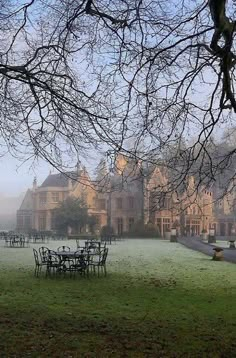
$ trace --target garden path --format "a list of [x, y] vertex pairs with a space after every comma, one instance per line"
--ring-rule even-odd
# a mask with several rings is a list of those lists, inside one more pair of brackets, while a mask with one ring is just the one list
[[[213, 256], [214, 253], [213, 250], [214, 247], [217, 247], [217, 243], [214, 245], [203, 242], [200, 238], [196, 237], [180, 237], [182, 238], [178, 238], [178, 242], [191, 249], [194, 250], [198, 251], [210, 256]], [[224, 248], [224, 260], [229, 262], [236, 263], [236, 249], [234, 249]]]

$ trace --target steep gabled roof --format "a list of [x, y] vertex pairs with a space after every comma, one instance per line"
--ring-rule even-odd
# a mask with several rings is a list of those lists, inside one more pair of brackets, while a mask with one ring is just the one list
[[66, 187], [68, 186], [68, 182], [69, 180], [76, 181], [80, 175], [80, 173], [74, 172], [67, 172], [69, 173], [61, 174], [63, 173], [55, 174], [49, 174], [42, 184], [41, 187]]
[[160, 189], [165, 187], [167, 190], [168, 186], [168, 180], [166, 174], [165, 176], [165, 171], [164, 169], [157, 166], [155, 167], [154, 167], [152, 171], [147, 178], [148, 178], [148, 182], [151, 187], [155, 188], [156, 185], [159, 189]]
[[33, 210], [33, 203], [32, 192], [29, 188], [26, 193], [19, 209], [20, 210]]

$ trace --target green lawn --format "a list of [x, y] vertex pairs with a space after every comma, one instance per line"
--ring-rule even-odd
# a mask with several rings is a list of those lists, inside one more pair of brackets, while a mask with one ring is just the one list
[[[107, 264], [108, 276], [99, 278], [92, 276], [88, 279], [83, 277], [54, 279], [42, 277], [38, 279], [33, 276], [34, 262], [31, 248], [41, 246], [32, 244], [30, 248], [16, 249], [0, 247], [0, 357], [215, 357], [236, 357], [236, 265], [224, 262], [213, 262], [210, 257], [187, 249], [178, 244], [155, 240], [128, 240], [111, 245]], [[50, 242], [47, 246], [54, 249], [63, 242]], [[72, 248], [75, 243], [69, 242]]]

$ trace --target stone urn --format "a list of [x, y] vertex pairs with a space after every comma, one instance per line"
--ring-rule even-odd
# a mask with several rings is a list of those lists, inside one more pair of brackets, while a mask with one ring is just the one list
[[231, 239], [230, 241], [229, 239], [229, 248], [231, 249], [235, 249], [235, 240]]
[[224, 260], [223, 251], [224, 251], [223, 249], [219, 247], [216, 247], [212, 250], [214, 250], [213, 259], [215, 261], [220, 261]]

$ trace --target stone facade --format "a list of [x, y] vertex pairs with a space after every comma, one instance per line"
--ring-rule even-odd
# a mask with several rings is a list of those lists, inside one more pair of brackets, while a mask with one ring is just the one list
[[173, 192], [169, 186], [165, 170], [156, 167], [150, 176], [146, 186], [146, 213], [147, 211], [146, 222], [151, 222], [158, 227], [161, 236], [165, 236], [172, 228], [176, 228], [179, 234], [186, 235], [200, 235], [204, 229], [207, 233], [213, 226], [214, 221], [213, 208], [213, 201], [212, 192], [202, 187], [197, 192], [193, 176], [192, 178], [190, 176], [186, 190], [182, 193]]
[[85, 169], [74, 172], [68, 173], [66, 175], [60, 174], [50, 174], [44, 181], [41, 186], [37, 186], [35, 181], [32, 189], [26, 193], [26, 196], [20, 208], [17, 213], [17, 230], [24, 231], [29, 231], [29, 225], [24, 225], [26, 218], [24, 217], [26, 212], [24, 203], [29, 195], [31, 196], [31, 208], [27, 211], [27, 215], [30, 216], [31, 229], [39, 231], [50, 231], [56, 229], [55, 224], [54, 209], [58, 207], [60, 203], [70, 196], [78, 198], [83, 198], [87, 205], [89, 214], [95, 216], [100, 227], [106, 225], [107, 221], [107, 201], [106, 196], [104, 199], [104, 194], [99, 194], [94, 188]]
[[216, 187], [214, 193], [215, 198], [217, 198], [214, 207], [215, 215], [215, 219], [214, 226], [218, 235], [223, 236], [234, 236], [236, 231], [236, 192], [235, 179], [229, 186], [227, 194], [224, 191], [224, 187]]
[[109, 208], [110, 214], [109, 212], [110, 221], [109, 225], [113, 227], [114, 231], [118, 234], [131, 231], [137, 222], [143, 222], [144, 210], [144, 194], [143, 190], [144, 180], [140, 172], [140, 167], [132, 162], [124, 162], [124, 158], [121, 156], [117, 158], [115, 171], [111, 177], [110, 181]]
[[31, 229], [42, 231], [49, 231], [55, 229], [54, 209], [69, 196], [81, 198], [86, 202], [89, 214], [96, 216], [97, 229], [107, 225], [112, 226], [116, 234], [120, 234], [131, 231], [138, 222], [155, 225], [161, 236], [166, 236], [173, 226], [183, 234], [199, 235], [203, 229], [207, 231], [216, 224], [213, 214], [213, 206], [212, 193], [203, 188], [196, 194], [194, 179], [190, 177], [188, 188], [180, 195], [173, 193], [169, 190], [166, 170], [159, 168], [144, 170], [140, 163], [128, 160], [122, 156], [118, 156], [113, 173], [108, 175], [106, 180], [92, 181], [85, 168], [65, 174], [50, 174], [39, 187], [34, 180], [33, 188], [28, 190], [21, 206], [17, 213], [17, 229], [23, 231]]

